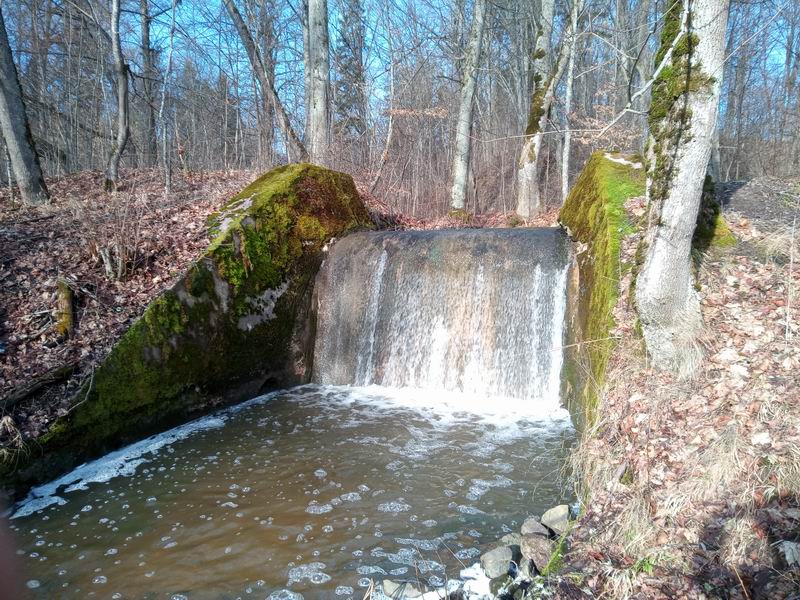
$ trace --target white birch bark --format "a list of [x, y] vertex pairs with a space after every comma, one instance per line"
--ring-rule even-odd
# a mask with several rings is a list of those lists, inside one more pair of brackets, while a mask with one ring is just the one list
[[[703, 326], [698, 294], [695, 289], [691, 263], [691, 244], [701, 200], [703, 184], [709, 163], [719, 104], [729, 0], [689, 0], [689, 32], [692, 40], [688, 57], [692, 84], [651, 134], [660, 146], [653, 154], [658, 167], [651, 171], [656, 179], [649, 180], [651, 222], [647, 236], [648, 246], [643, 266], [637, 277], [635, 299], [648, 352], [655, 367], [672, 371], [683, 377], [691, 375], [703, 356], [698, 340]], [[679, 76], [686, 73], [686, 67], [674, 62], [687, 59], [673, 56], [673, 71]], [[654, 86], [653, 103], [657, 101], [658, 89]], [[672, 134], [676, 127], [680, 126], [680, 135]]]
[[0, 5], [0, 124], [7, 152], [23, 203], [30, 206], [39, 205], [47, 202], [49, 197], [33, 142], [18, 77], [11, 50]]
[[523, 218], [529, 218], [540, 211], [540, 197], [538, 183], [538, 156], [541, 145], [541, 135], [536, 135], [540, 119], [535, 116], [544, 95], [543, 87], [547, 85], [549, 72], [548, 61], [550, 60], [552, 28], [555, 0], [541, 0], [541, 10], [534, 54], [534, 82], [524, 141], [517, 168], [517, 200], [516, 213]]
[[459, 112], [456, 131], [456, 141], [452, 169], [451, 206], [452, 210], [464, 210], [465, 204], [468, 177], [470, 169], [471, 137], [473, 106], [477, 75], [477, 70], [480, 59], [483, 33], [486, 19], [487, 0], [475, 0], [471, 30], [467, 48], [461, 85]]
[[[566, 85], [564, 102], [565, 120], [565, 128], [563, 140], [562, 157], [562, 204], [565, 200], [569, 192], [569, 177], [571, 142], [571, 131], [570, 114], [572, 107], [573, 84], [574, 80], [575, 62], [578, 44], [575, 38], [570, 45], [568, 63], [566, 77]], [[578, 25], [578, 16], [582, 9], [583, 0], [573, 0], [570, 18], [571, 30], [573, 38], [577, 37]]]

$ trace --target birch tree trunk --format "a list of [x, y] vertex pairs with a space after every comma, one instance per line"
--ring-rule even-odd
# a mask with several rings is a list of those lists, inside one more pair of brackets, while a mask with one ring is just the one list
[[534, 56], [534, 76], [533, 89], [525, 133], [524, 141], [517, 167], [517, 200], [516, 213], [523, 218], [529, 218], [538, 213], [541, 207], [538, 179], [538, 156], [542, 139], [539, 128], [542, 117], [541, 111], [548, 80], [553, 17], [555, 4], [554, 0], [542, 0]]
[[310, 95], [309, 104], [308, 136], [310, 161], [322, 165], [327, 164], [330, 135], [330, 61], [327, 0], [309, 0], [307, 21], [308, 25], [308, 44], [307, 61], [305, 68], [309, 75], [310, 90], [306, 91]]
[[7, 151], [23, 203], [30, 206], [39, 205], [48, 201], [49, 195], [34, 146], [21, 89], [8, 38], [0, 4], [0, 124]]
[[287, 144], [287, 155], [289, 162], [302, 162], [308, 160], [307, 150], [296, 134], [286, 111], [276, 92], [273, 80], [265, 67], [257, 47], [246, 25], [233, 0], [222, 0], [230, 16], [248, 55], [249, 62], [262, 88], [262, 92], [270, 101], [275, 110], [276, 117]]
[[484, 27], [486, 18], [487, 0], [475, 0], [471, 30], [465, 60], [461, 85], [459, 112], [457, 124], [455, 149], [452, 168], [451, 209], [456, 210], [464, 210], [466, 197], [467, 183], [470, 167], [471, 137], [473, 106], [477, 75], [477, 70], [480, 59]]
[[[571, 142], [571, 132], [570, 113], [572, 109], [572, 101], [575, 65], [575, 61], [577, 50], [577, 40], [574, 40], [570, 45], [568, 56], [569, 56], [566, 77], [566, 85], [564, 102], [565, 122], [565, 128], [563, 140], [562, 157], [562, 204], [565, 200], [569, 192], [569, 177]], [[583, 0], [573, 0], [570, 18], [570, 26], [573, 37], [577, 37], [578, 25], [578, 18], [582, 8]]]
[[649, 154], [652, 158], [648, 180], [649, 202], [649, 225], [645, 240], [647, 246], [645, 259], [636, 281], [635, 300], [648, 352], [655, 367], [672, 371], [683, 377], [691, 375], [703, 357], [698, 340], [702, 327], [699, 299], [695, 289], [691, 263], [691, 244], [700, 205], [703, 185], [709, 163], [720, 95], [729, 0], [684, 0], [684, 6], [675, 5], [667, 10], [660, 49], [656, 56], [657, 65], [670, 47], [674, 48], [669, 68], [662, 71], [654, 82], [649, 117], [652, 140]]
[[114, 67], [116, 78], [117, 110], [117, 128], [116, 137], [108, 161], [106, 170], [105, 187], [106, 191], [115, 191], [117, 187], [119, 174], [119, 163], [128, 141], [129, 135], [129, 109], [128, 66], [125, 61], [122, 51], [119, 31], [120, 15], [120, 0], [112, 0], [111, 21], [111, 38]]

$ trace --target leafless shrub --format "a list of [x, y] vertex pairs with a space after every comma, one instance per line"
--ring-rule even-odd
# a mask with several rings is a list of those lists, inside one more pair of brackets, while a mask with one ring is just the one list
[[147, 195], [130, 192], [109, 194], [105, 204], [72, 201], [71, 207], [74, 217], [80, 228], [82, 241], [92, 260], [102, 268], [106, 276], [112, 280], [122, 280], [134, 270], [142, 261], [142, 234], [141, 225], [145, 214], [152, 209]]

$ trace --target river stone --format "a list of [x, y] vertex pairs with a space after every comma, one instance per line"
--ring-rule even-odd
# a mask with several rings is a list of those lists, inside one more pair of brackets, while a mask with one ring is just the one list
[[530, 535], [541, 535], [546, 537], [550, 537], [550, 531], [540, 523], [538, 517], [528, 517], [523, 523], [521, 529], [521, 533], [523, 536]]
[[523, 538], [521, 545], [521, 551], [524, 559], [528, 559], [532, 561], [536, 569], [541, 573], [549, 562], [553, 551], [553, 543], [549, 539], [539, 535], [528, 535]]
[[506, 545], [497, 547], [483, 554], [480, 558], [480, 562], [483, 569], [487, 576], [492, 579], [507, 575], [512, 561], [517, 563], [521, 557], [521, 551], [519, 545]]
[[550, 509], [542, 515], [541, 523], [552, 531], [557, 535], [563, 534], [567, 527], [569, 515], [569, 508], [567, 504], [562, 504]]
[[489, 588], [491, 593], [493, 597], [499, 597], [501, 592], [505, 590], [512, 582], [512, 580], [507, 574], [502, 574], [502, 575], [492, 578], [489, 584]]
[[532, 560], [524, 556], [520, 562], [519, 575], [524, 579], [532, 579], [537, 573], [535, 566]]
[[390, 598], [399, 600], [406, 598], [417, 598], [422, 597], [426, 590], [421, 584], [410, 582], [397, 582], [387, 579], [382, 580], [383, 593]]
[[522, 535], [517, 533], [510, 533], [505, 535], [500, 539], [500, 543], [505, 544], [511, 546], [519, 546], [522, 541]]

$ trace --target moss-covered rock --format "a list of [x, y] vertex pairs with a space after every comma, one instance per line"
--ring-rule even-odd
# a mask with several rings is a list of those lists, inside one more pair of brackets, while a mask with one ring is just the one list
[[0, 487], [18, 493], [27, 486], [52, 477], [80, 461], [151, 432], [168, 427], [217, 403], [241, 400], [271, 386], [285, 386], [306, 381], [310, 374], [311, 330], [306, 323], [312, 288], [326, 242], [351, 230], [373, 227], [367, 212], [350, 176], [307, 164], [279, 167], [253, 182], [209, 220], [211, 243], [204, 255], [172, 287], [152, 302], [125, 334], [76, 397], [70, 410], [38, 442], [0, 462]]
[[571, 293], [577, 302], [572, 301], [565, 367], [565, 384], [567, 388], [567, 397], [577, 404], [573, 407], [581, 417], [590, 416], [604, 381], [606, 368], [615, 344], [609, 334], [613, 326], [613, 310], [619, 294], [619, 282], [622, 269], [620, 262], [620, 242], [622, 237], [633, 232], [633, 225], [628, 222], [624, 206], [626, 199], [645, 194], [645, 170], [631, 160], [597, 151], [592, 155], [561, 209], [559, 221], [580, 244], [581, 250], [577, 255], [577, 280]]

